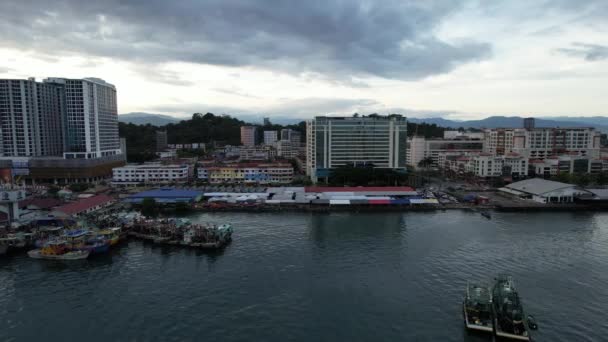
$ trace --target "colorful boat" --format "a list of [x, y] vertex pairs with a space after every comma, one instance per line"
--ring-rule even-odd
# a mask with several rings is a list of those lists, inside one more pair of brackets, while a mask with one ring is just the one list
[[504, 275], [497, 277], [492, 293], [492, 303], [494, 318], [495, 333], [497, 337], [525, 341], [530, 341], [531, 339], [524, 312], [523, 307], [513, 281], [512, 277]]
[[492, 307], [492, 299], [490, 291], [488, 287], [482, 285], [472, 284], [467, 284], [467, 289], [463, 304], [464, 321], [466, 328], [470, 330], [493, 333]]
[[90, 255], [89, 251], [83, 250], [72, 250], [68, 247], [68, 243], [65, 241], [52, 241], [42, 248], [34, 250], [28, 252], [28, 256], [35, 259], [58, 260], [78, 260], [85, 259]]
[[102, 236], [107, 240], [109, 241], [110, 246], [113, 246], [119, 243], [122, 237], [122, 229], [119, 227], [114, 227], [105, 229], [99, 231], [98, 234]]

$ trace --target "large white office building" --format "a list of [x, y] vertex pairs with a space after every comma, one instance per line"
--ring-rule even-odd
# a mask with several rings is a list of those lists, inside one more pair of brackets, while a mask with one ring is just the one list
[[315, 183], [319, 178], [328, 177], [331, 169], [351, 164], [355, 166], [363, 166], [368, 165], [378, 168], [405, 169], [406, 165], [406, 152], [407, 130], [406, 118], [399, 116], [384, 117], [378, 116], [370, 117], [318, 117], [307, 122], [307, 173]]

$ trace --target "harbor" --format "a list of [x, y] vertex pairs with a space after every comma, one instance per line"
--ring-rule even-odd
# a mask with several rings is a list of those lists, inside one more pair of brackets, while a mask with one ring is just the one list
[[210, 340], [235, 341], [249, 340], [252, 336], [264, 341], [283, 341], [287, 335], [292, 341], [328, 340], [368, 341], [372, 340], [491, 341], [491, 334], [468, 333], [463, 324], [463, 296], [468, 282], [487, 281], [490, 288], [499, 272], [513, 275], [526, 312], [534, 315], [540, 328], [532, 334], [534, 341], [601, 341], [608, 333], [608, 327], [603, 324], [590, 326], [589, 322], [601, 317], [608, 297], [608, 222], [606, 213], [519, 213], [493, 212], [491, 221], [473, 211], [454, 210], [445, 212], [367, 213], [240, 213], [236, 212], [194, 213], [183, 217], [195, 224], [230, 222], [235, 230], [232, 242], [223, 249], [211, 252], [131, 238], [102, 254], [79, 261], [61, 262], [31, 259], [24, 252], [0, 257], [0, 340], [68, 340], [87, 336], [87, 340], [191, 340], [203, 333]]

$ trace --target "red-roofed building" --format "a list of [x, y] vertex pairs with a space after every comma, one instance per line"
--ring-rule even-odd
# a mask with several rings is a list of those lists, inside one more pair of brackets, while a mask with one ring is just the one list
[[52, 213], [55, 216], [62, 217], [73, 216], [77, 216], [95, 211], [112, 204], [115, 200], [111, 197], [103, 194], [87, 198], [63, 205], [54, 209]]
[[28, 198], [19, 202], [19, 209], [40, 210], [48, 210], [61, 205], [65, 203], [58, 199], [52, 198]]

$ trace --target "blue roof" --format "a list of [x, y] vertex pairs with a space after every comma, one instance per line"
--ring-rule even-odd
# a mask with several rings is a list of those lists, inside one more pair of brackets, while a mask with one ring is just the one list
[[157, 189], [151, 190], [146, 191], [135, 194], [128, 197], [130, 199], [141, 199], [145, 198], [166, 199], [182, 199], [186, 198], [190, 199], [194, 199], [200, 196], [202, 196], [203, 192], [194, 190], [166, 188]]

